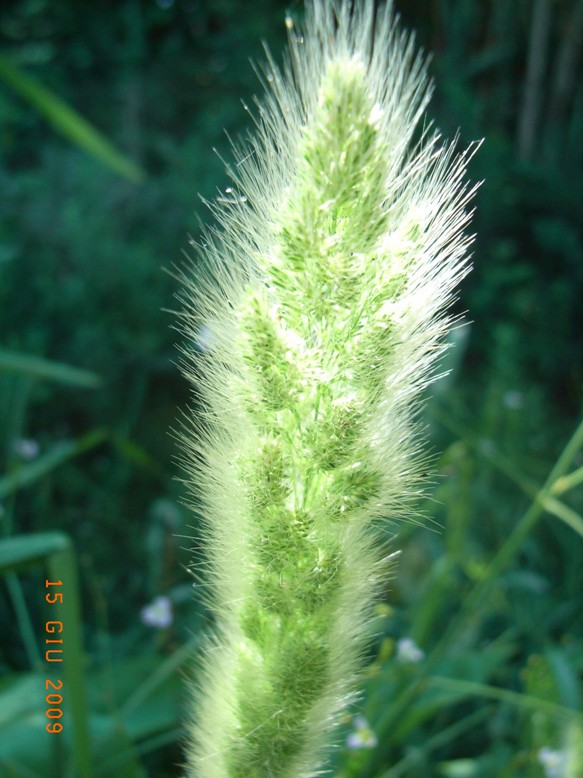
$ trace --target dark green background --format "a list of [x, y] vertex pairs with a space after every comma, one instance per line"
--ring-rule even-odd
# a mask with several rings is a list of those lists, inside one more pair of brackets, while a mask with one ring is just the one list
[[[80, 565], [86, 647], [90, 668], [172, 655], [200, 622], [201, 600], [191, 597], [184, 565], [193, 557], [185, 535], [196, 535], [197, 516], [182, 507], [176, 444], [169, 433], [190, 397], [176, 364], [181, 336], [174, 331], [177, 282], [161, 268], [172, 268], [208, 216], [197, 194], [210, 197], [229, 184], [218, 155], [229, 158], [228, 138], [249, 128], [241, 103], [262, 92], [248, 60], [261, 61], [263, 38], [279, 62], [285, 39], [284, 12], [302, 16], [299, 3], [188, 0], [96, 2], [23, 0], [1, 4], [0, 53], [64, 100], [146, 172], [141, 183], [131, 183], [60, 135], [33, 105], [0, 81], [0, 348], [92, 370], [103, 379], [98, 389], [80, 389], [14, 372], [0, 373], [0, 472], [9, 476], [29, 464], [19, 440], [36, 440], [41, 457], [98, 429], [105, 440], [0, 499], [0, 526], [4, 535], [59, 528], [73, 536]], [[447, 138], [459, 131], [460, 147], [477, 138], [486, 140], [469, 167], [472, 180], [485, 180], [475, 199], [473, 273], [463, 284], [456, 310], [472, 320], [449, 364], [454, 372], [432, 391], [427, 418], [438, 476], [423, 510], [442, 527], [438, 533], [418, 528], [404, 531], [401, 574], [386, 593], [393, 615], [380, 625], [370, 656], [387, 653], [387, 666], [374, 688], [406, 689], [410, 678], [391, 675], [391, 641], [410, 634], [429, 652], [544, 480], [578, 420], [581, 410], [583, 278], [583, 85], [581, 79], [583, 4], [577, 0], [435, 0], [424, 2], [402, 0], [394, 4], [423, 47], [434, 53], [430, 69], [437, 86], [429, 114]], [[582, 535], [556, 517], [545, 514], [508, 565], [478, 620], [455, 649], [458, 676], [567, 704], [549, 656], [558, 654], [571, 689], [581, 682], [583, 547]], [[538, 748], [559, 747], [566, 736], [555, 720], [534, 730], [533, 717], [505, 701], [492, 702], [488, 722], [424, 754], [429, 739], [487, 704], [480, 699], [445, 701], [397, 737], [385, 732], [376, 764], [362, 767], [370, 752], [345, 763], [346, 775], [378, 775], [416, 749], [421, 751], [403, 776], [450, 775], [450, 761], [469, 759], [472, 776], [539, 776]], [[0, 671], [6, 678], [28, 671], [31, 658], [18, 628], [1, 630]], [[140, 607], [163, 592], [172, 594], [176, 617], [171, 629], [155, 634], [139, 622]], [[171, 775], [181, 752], [172, 742], [141, 757], [148, 775]], [[507, 638], [500, 660], [481, 675], [472, 663], [500, 635]], [[43, 620], [34, 575], [21, 582], [33, 626]], [[1, 623], [15, 624], [15, 605], [7, 590], [0, 589]], [[581, 511], [581, 488], [564, 497], [571, 509]], [[531, 663], [543, 668], [539, 687], [528, 673]], [[541, 65], [538, 79], [529, 66], [529, 53]], [[367, 712], [381, 721], [382, 705]], [[583, 466], [580, 452], [570, 469]]]

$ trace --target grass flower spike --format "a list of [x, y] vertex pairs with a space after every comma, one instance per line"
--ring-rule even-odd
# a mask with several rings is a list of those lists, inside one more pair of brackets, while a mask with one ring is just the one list
[[412, 38], [397, 29], [390, 6], [376, 12], [372, 0], [356, 3], [310, 0], [303, 30], [288, 20], [291, 53], [281, 72], [270, 58], [261, 75], [268, 93], [256, 111], [255, 132], [235, 153], [231, 187], [210, 206], [220, 226], [206, 231], [197, 265], [187, 273], [183, 324], [189, 340], [184, 371], [196, 386], [200, 407], [183, 437], [189, 485], [205, 513], [205, 579], [217, 625], [205, 648], [188, 755], [190, 778], [299, 778], [316, 775], [324, 764], [331, 732], [354, 695], [373, 604], [388, 571], [387, 551], [380, 523], [408, 518], [419, 483], [419, 437], [415, 419], [420, 391], [428, 382], [451, 318], [446, 314], [454, 288], [467, 271], [466, 204], [472, 193], [464, 182], [468, 152], [461, 154], [419, 125], [431, 92], [424, 58], [416, 53]]

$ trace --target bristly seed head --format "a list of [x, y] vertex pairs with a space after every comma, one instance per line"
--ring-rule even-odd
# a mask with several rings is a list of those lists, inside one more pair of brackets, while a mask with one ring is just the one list
[[[255, 132], [235, 153], [231, 187], [210, 206], [220, 228], [205, 231], [200, 264], [185, 273], [186, 374], [196, 385], [202, 410], [183, 434], [189, 488], [205, 510], [207, 582], [217, 627], [204, 652], [188, 757], [191, 778], [309, 778], [322, 769], [331, 732], [354, 696], [369, 620], [390, 559], [379, 528], [380, 522], [411, 518], [411, 501], [419, 493], [422, 467], [415, 419], [421, 389], [428, 383], [451, 319], [447, 313], [457, 284], [468, 271], [467, 204], [473, 193], [465, 184], [465, 168], [472, 149], [456, 155], [454, 143], [442, 146], [436, 133], [418, 128], [431, 92], [424, 58], [415, 53], [412, 38], [397, 29], [390, 5], [376, 11], [374, 0], [308, 0], [304, 28], [287, 19], [290, 53], [281, 72], [269, 57], [261, 75], [268, 92], [259, 106]], [[367, 729], [367, 748], [377, 742]]]

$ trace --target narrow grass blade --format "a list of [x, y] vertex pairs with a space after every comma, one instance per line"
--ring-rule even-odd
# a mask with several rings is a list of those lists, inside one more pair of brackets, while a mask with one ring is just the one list
[[65, 462], [101, 444], [107, 437], [107, 433], [102, 430], [94, 430], [77, 440], [57, 442], [48, 452], [32, 462], [21, 465], [12, 472], [0, 479], [0, 500], [21, 489], [28, 487]]
[[26, 74], [6, 58], [0, 55], [0, 79], [27, 101], [53, 125], [55, 129], [72, 142], [108, 166], [112, 170], [134, 183], [138, 183], [144, 179], [144, 171], [119, 151], [107, 140], [85, 119], [54, 93]]
[[87, 388], [98, 388], [102, 383], [102, 379], [97, 374], [65, 364], [22, 353], [0, 350], [0, 373], [5, 372], [23, 374], [28, 377], [51, 381], [72, 386]]

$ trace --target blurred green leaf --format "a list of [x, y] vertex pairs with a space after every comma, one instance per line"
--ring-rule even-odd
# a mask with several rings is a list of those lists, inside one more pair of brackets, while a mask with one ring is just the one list
[[105, 164], [117, 173], [135, 183], [142, 181], [145, 175], [142, 169], [120, 152], [85, 119], [59, 97], [34, 79], [27, 75], [6, 58], [0, 55], [0, 78], [23, 98], [33, 105], [35, 109], [51, 122], [54, 128], [75, 144]]
[[[578, 674], [575, 668], [571, 666], [566, 651], [561, 648], [552, 647], [546, 650], [546, 657], [553, 674], [561, 702], [566, 706], [581, 710], [581, 685]], [[579, 724], [583, 726], [583, 716]]]
[[0, 372], [8, 372], [24, 374], [30, 377], [42, 379], [79, 387], [92, 388], [100, 387], [102, 380], [97, 374], [62, 363], [22, 353], [0, 350]]
[[442, 763], [439, 768], [439, 774], [445, 778], [479, 778], [480, 772], [480, 765], [477, 759], [459, 759]]
[[552, 494], [561, 494], [582, 483], [583, 483], [583, 467], [580, 467], [568, 475], [563, 476], [555, 481], [552, 490]]
[[12, 472], [0, 479], [0, 500], [21, 489], [31, 485], [68, 460], [80, 455], [102, 443], [108, 436], [104, 430], [95, 430], [74, 441], [64, 441], [54, 444], [49, 451], [32, 462], [20, 465]]
[[[45, 561], [49, 580], [57, 581], [66, 593], [65, 597], [52, 604], [57, 620], [66, 625], [67, 639], [64, 666], [59, 670], [63, 672], [65, 708], [72, 720], [72, 758], [75, 774], [79, 778], [92, 778], [91, 744], [89, 739], [87, 701], [85, 681], [78, 575], [75, 553], [70, 539], [63, 533], [53, 532], [24, 537], [7, 538], [0, 542], [1, 571], [11, 576], [16, 568], [27, 568]], [[41, 712], [37, 712], [33, 717], [33, 731], [40, 724], [43, 730], [47, 722]], [[41, 701], [44, 674], [41, 668], [38, 684]], [[60, 746], [60, 740], [52, 742], [50, 752], [53, 757], [55, 753], [54, 745]], [[15, 747], [16, 740], [8, 745], [9, 750]], [[0, 765], [4, 755], [0, 747]], [[69, 728], [64, 726], [62, 732], [68, 732]], [[8, 708], [10, 712], [10, 697], [8, 697]], [[18, 716], [18, 725], [22, 716]], [[27, 750], [22, 753], [27, 757]], [[9, 753], [8, 762], [12, 761]], [[44, 738], [47, 743], [51, 740]]]
[[25, 674], [14, 674], [0, 682], [0, 726], [2, 730], [10, 723], [16, 721], [37, 707], [36, 694], [42, 683], [41, 679], [36, 674], [29, 673]]
[[[8, 708], [8, 715], [4, 717], [0, 742], [0, 775], [5, 776], [35, 776], [39, 778], [47, 773], [47, 768], [51, 765], [53, 745], [45, 730], [46, 719], [41, 713], [41, 707], [44, 700], [44, 684], [40, 675], [32, 673], [11, 678], [10, 686], [3, 694], [0, 688], [0, 707], [4, 708], [5, 702]], [[27, 702], [26, 709], [18, 709], [12, 701], [16, 695]]]
[[[0, 571], [11, 571], [43, 561], [47, 557], [67, 548], [70, 541], [64, 533], [58, 532], [46, 532], [29, 535], [20, 535], [0, 540]], [[0, 724], [3, 718], [0, 713]]]
[[432, 686], [453, 693], [466, 694], [470, 696], [478, 696], [500, 700], [530, 711], [540, 711], [560, 719], [569, 720], [583, 721], [583, 716], [579, 710], [550, 702], [546, 700], [526, 694], [496, 687], [486, 684], [477, 683], [460, 679], [432, 676], [428, 679]]
[[[12, 676], [0, 686], [0, 722], [2, 729], [0, 740], [0, 775], [43, 778], [48, 775], [57, 775], [56, 742], [44, 731], [47, 720], [44, 714], [45, 693], [45, 675], [38, 673], [24, 673]], [[93, 714], [89, 720], [93, 753], [96, 767], [93, 774], [115, 778], [144, 778], [144, 773], [136, 760], [133, 748], [127, 733], [118, 720], [112, 716]], [[64, 748], [65, 760], [71, 753], [70, 718], [67, 712], [63, 720], [63, 731], [59, 745]]]
[[583, 518], [575, 511], [560, 501], [548, 496], [544, 504], [546, 510], [569, 526], [583, 538]]

